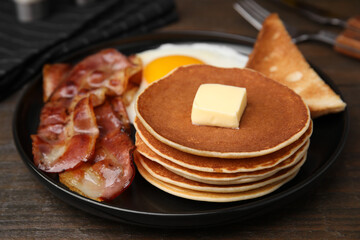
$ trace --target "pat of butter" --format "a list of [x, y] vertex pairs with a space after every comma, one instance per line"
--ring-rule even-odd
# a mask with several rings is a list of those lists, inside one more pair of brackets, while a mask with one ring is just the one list
[[237, 87], [219, 84], [203, 84], [199, 87], [194, 99], [192, 108], [191, 119], [193, 124], [200, 125], [205, 125], [232, 128], [239, 128], [240, 120], [247, 104], [247, 97], [246, 88]]

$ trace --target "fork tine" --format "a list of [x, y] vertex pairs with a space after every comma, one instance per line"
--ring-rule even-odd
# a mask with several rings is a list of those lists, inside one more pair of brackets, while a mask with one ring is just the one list
[[[260, 5], [253, 0], [237, 0], [237, 1], [234, 5], [234, 9], [242, 16], [254, 27], [258, 30], [262, 29], [262, 24], [265, 19], [270, 13], [269, 11], [268, 11]], [[291, 36], [295, 36], [299, 35], [297, 29], [285, 23], [284, 24], [287, 30], [290, 34]]]
[[255, 28], [258, 30], [260, 30], [262, 26], [262, 22], [260, 18], [260, 20], [256, 17], [253, 16], [252, 12], [251, 10], [251, 14], [249, 10], [249, 9], [243, 6], [242, 3], [244, 1], [239, 1], [235, 3], [234, 2], [233, 8], [244, 18]]
[[262, 17], [264, 21], [266, 17], [270, 15], [270, 12], [268, 11], [256, 2], [252, 0], [244, 0], [244, 2], [246, 2], [248, 4], [249, 8], [253, 9], [258, 14], [262, 16]]
[[257, 8], [252, 5], [251, 0], [239, 0], [244, 8], [245, 9], [246, 9], [249, 14], [250, 14], [260, 22], [262, 23], [263, 22], [265, 18], [262, 14], [262, 13], [257, 10]]

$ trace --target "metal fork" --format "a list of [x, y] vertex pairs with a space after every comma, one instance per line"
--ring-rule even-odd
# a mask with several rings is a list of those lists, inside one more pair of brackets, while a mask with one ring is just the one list
[[[238, 0], [233, 6], [236, 11], [249, 22], [252, 26], [258, 30], [260, 30], [263, 22], [268, 15], [271, 13], [265, 9], [254, 1], [252, 0]], [[300, 32], [294, 27], [284, 23], [287, 30], [291, 36], [294, 43], [298, 43], [311, 40], [323, 42], [331, 45], [335, 45], [337, 35], [334, 33], [322, 30], [316, 33], [312, 33]]]

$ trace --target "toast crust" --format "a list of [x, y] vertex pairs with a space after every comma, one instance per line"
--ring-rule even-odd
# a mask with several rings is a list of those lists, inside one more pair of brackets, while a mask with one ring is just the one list
[[310, 66], [300, 51], [291, 39], [283, 24], [277, 14], [271, 14], [264, 22], [261, 30], [259, 33], [253, 50], [249, 57], [246, 67], [260, 72], [274, 80], [289, 87], [302, 97], [304, 101], [308, 106], [310, 110], [312, 119], [326, 114], [339, 112], [345, 110], [346, 104], [341, 99], [318, 75]]

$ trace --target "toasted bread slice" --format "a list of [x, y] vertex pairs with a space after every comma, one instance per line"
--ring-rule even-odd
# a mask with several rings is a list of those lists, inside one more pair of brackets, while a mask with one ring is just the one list
[[289, 87], [301, 96], [310, 109], [312, 118], [331, 113], [343, 111], [346, 105], [341, 99], [318, 75], [309, 65], [295, 44], [293, 44], [291, 38], [277, 14], [271, 14], [264, 22], [261, 30], [258, 35], [253, 51], [250, 56], [246, 67], [260, 72], [272, 79], [277, 81]]

